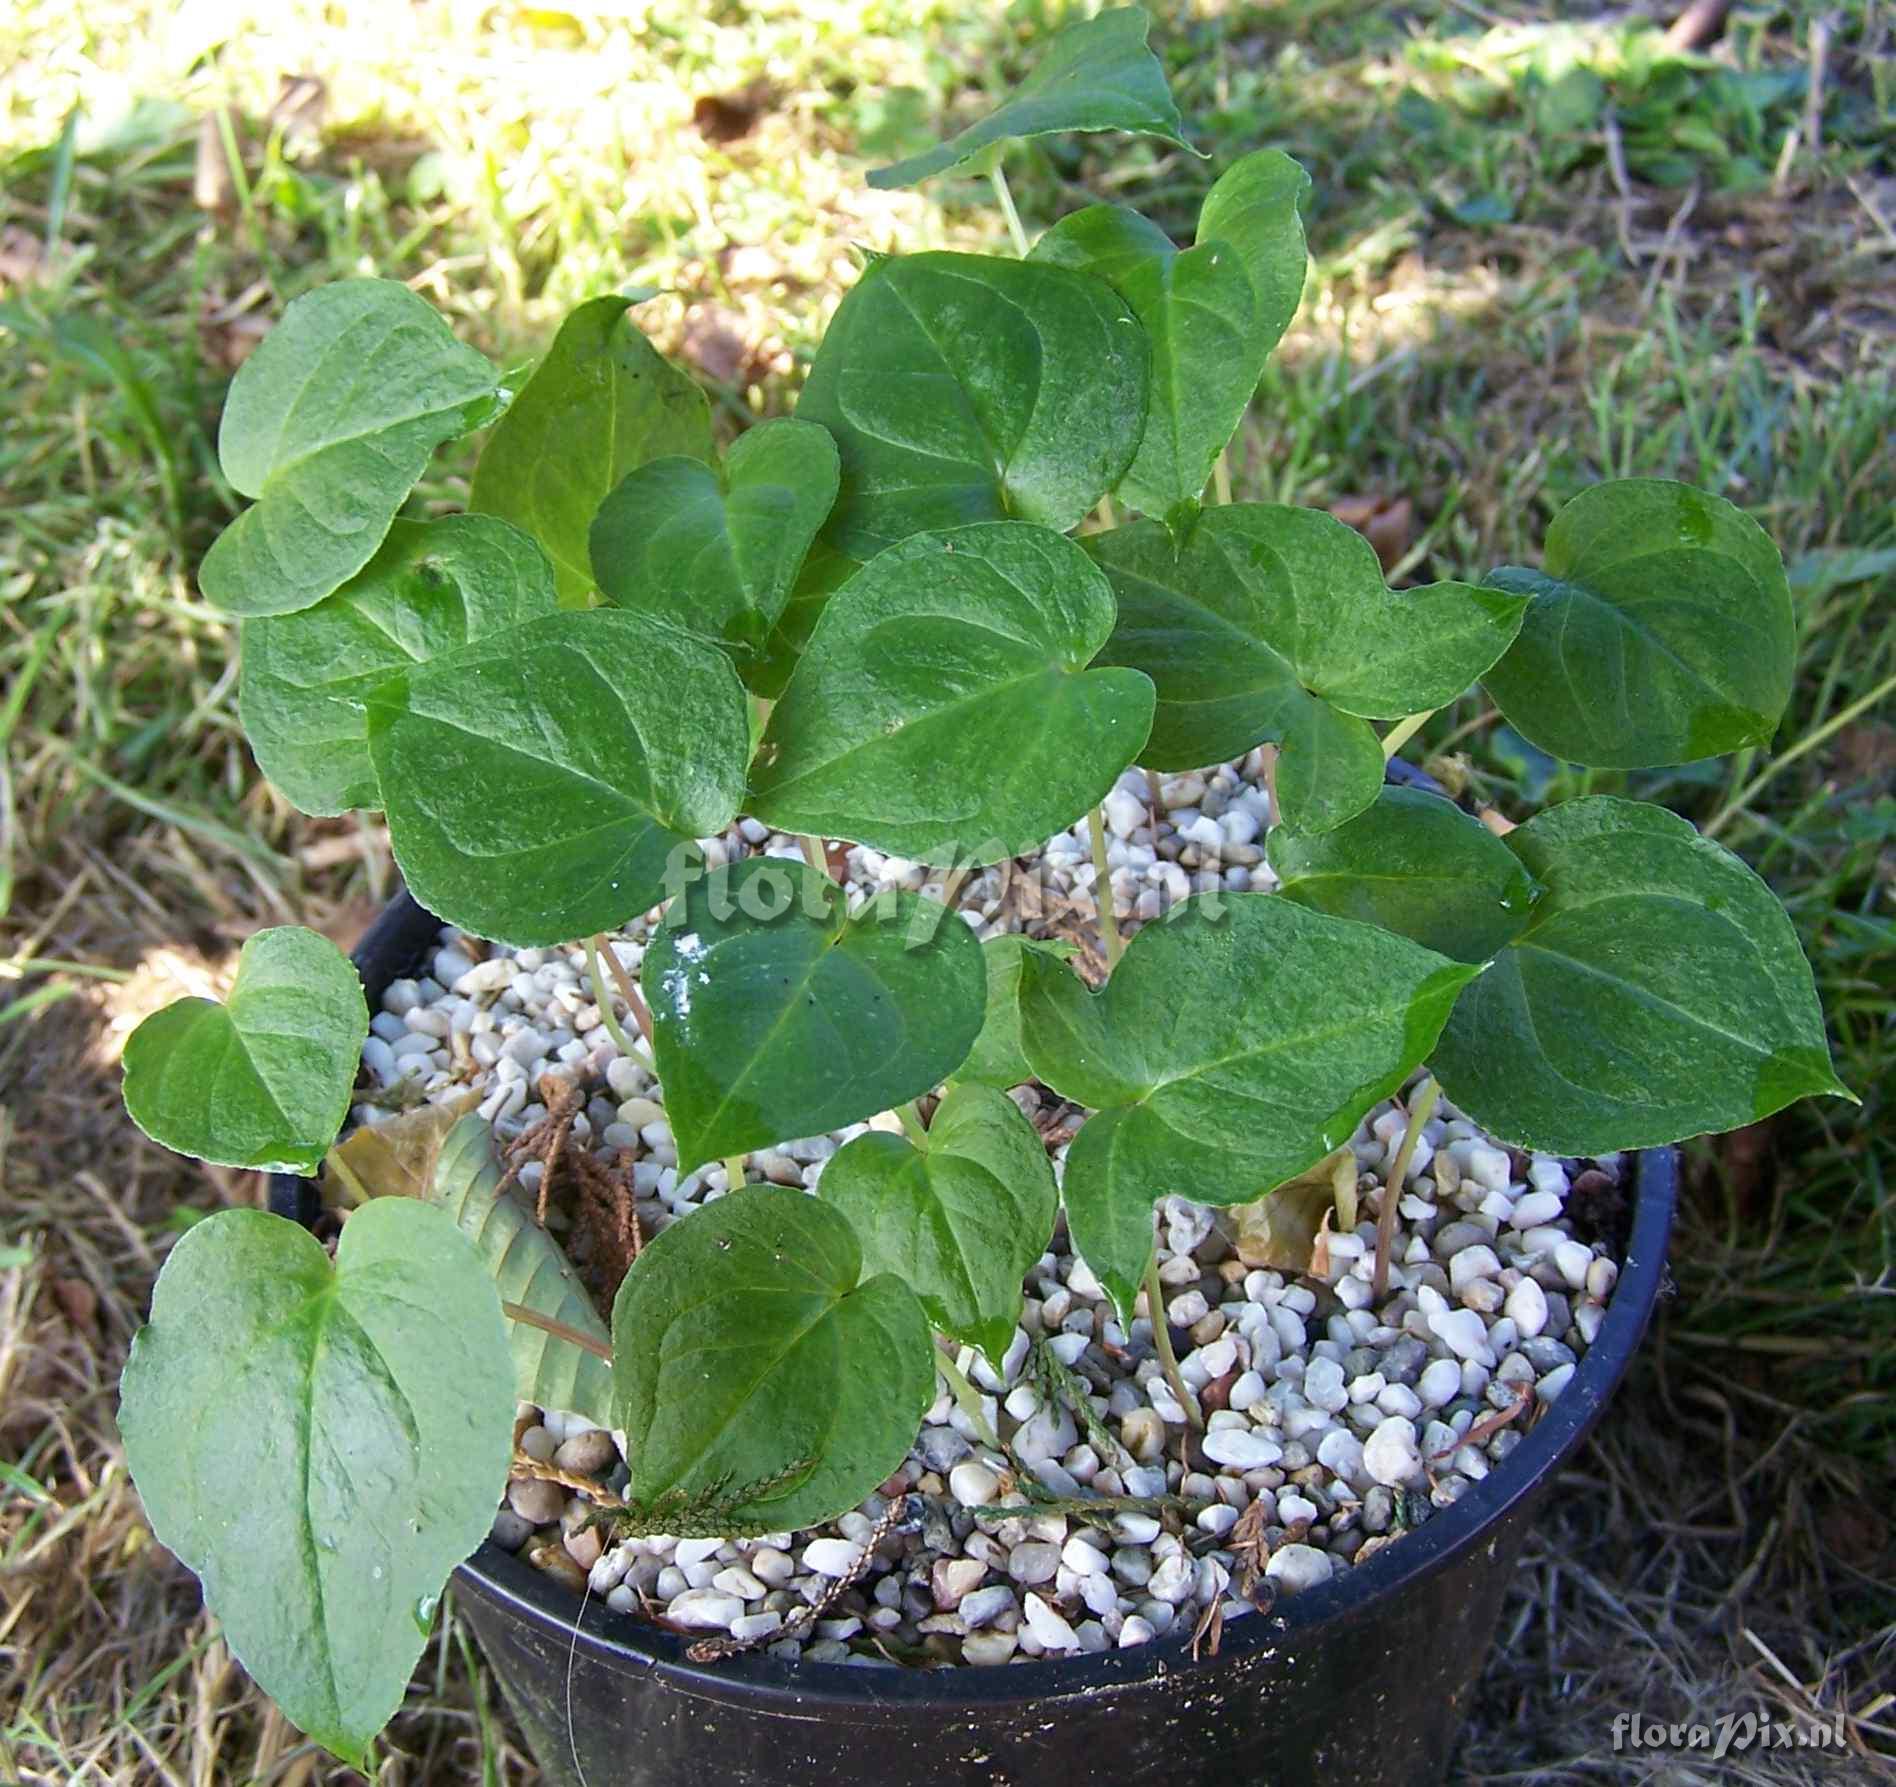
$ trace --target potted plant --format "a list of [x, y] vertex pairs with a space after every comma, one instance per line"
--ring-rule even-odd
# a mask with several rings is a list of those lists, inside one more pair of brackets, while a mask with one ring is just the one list
[[[1479, 681], [1526, 738], [1570, 762], [1637, 769], [1768, 743], [1791, 690], [1792, 610], [1776, 548], [1721, 498], [1646, 479], [1583, 491], [1551, 523], [1540, 567], [1393, 592], [1366, 542], [1323, 513], [1204, 497], [1303, 287], [1302, 170], [1274, 150], [1244, 156], [1211, 186], [1189, 249], [1126, 208], [1089, 206], [1027, 246], [998, 168], [1010, 139], [1109, 128], [1184, 140], [1141, 11], [1073, 25], [999, 112], [874, 184], [986, 163], [1021, 254], [875, 256], [824, 335], [795, 417], [751, 427], [719, 458], [704, 396], [644, 341], [620, 296], [581, 304], [517, 393], [403, 286], [351, 280], [300, 297], [232, 383], [219, 455], [249, 507], [204, 559], [203, 592], [243, 623], [242, 714], [261, 766], [308, 813], [380, 808], [409, 891], [356, 958], [293, 926], [252, 938], [226, 1003], [184, 1000], [142, 1024], [125, 1051], [125, 1101], [148, 1134], [201, 1159], [314, 1179], [336, 1211], [334, 1251], [285, 1214], [229, 1210], [194, 1226], [167, 1260], [123, 1380], [124, 1441], [156, 1533], [199, 1574], [234, 1651], [302, 1730], [365, 1765], [456, 1566], [501, 1679], [554, 1778], [826, 1780], [865, 1764], [898, 1779], [1206, 1777], [1219, 1764], [1418, 1780], [1441, 1767], [1534, 1499], [1611, 1390], [1658, 1290], [1674, 1141], [1837, 1093], [1810, 974], [1783, 912], [1750, 870], [1666, 811], [1617, 797], [1576, 798], [1502, 834], [1385, 772], [1428, 714]], [[904, 1520], [1128, 1522], [1205, 1584], [1202, 1619], [1163, 1638], [1114, 1601], [1078, 1635], [1062, 1600], [1104, 1553], [1079, 1529], [1026, 1608], [1024, 1668], [862, 1669], [744, 1652], [787, 1626], [771, 1611], [708, 1642], [590, 1605], [490, 1542], [526, 1404], [619, 1440], [581, 1521], [606, 1543], [750, 1540], [856, 1519], [844, 1588]], [[600, 1310], [505, 1186], [484, 1120], [467, 1116], [391, 1196], [338, 1150], [378, 1003], [439, 945], [439, 924], [514, 951], [452, 972], [490, 997], [530, 958], [582, 942], [594, 1030], [657, 1072], [673, 1209]], [[1193, 781], [1189, 825], [1223, 838], [1199, 767], [1243, 761], [1269, 783], [1265, 846], [1212, 844], [1128, 944], [1102, 892], [1103, 985], [1047, 945], [977, 936], [951, 909], [957, 885], [1083, 821], [1100, 891], [1127, 839], [1157, 840], [1169, 771]], [[1576, 1255], [1593, 1343], [1561, 1395], [1497, 1368], [1489, 1338], [1538, 1335], [1561, 1242], [1530, 1222], [1515, 1176], [1640, 1150], [1616, 1261]], [[1337, 1329], [1265, 1384], [1266, 1320], [1232, 1328], [1175, 1290], [1197, 1273], [1171, 1225], [1220, 1207], [1268, 1230], [1314, 1210], [1291, 1269], [1221, 1279]], [[1446, 1498], [1398, 1382], [1341, 1369], [1342, 1337], [1387, 1335], [1456, 1377], [1447, 1458], [1545, 1403], [1502, 1469], [1477, 1456]], [[1096, 1341], [1150, 1394], [1160, 1450], [1136, 1479], [1126, 1432], [1033, 1460], [1000, 1421], [1126, 1414], [1069, 1367]], [[1407, 1189], [1450, 1142], [1501, 1175], [1445, 1273], [1420, 1234], [1391, 1257]], [[1367, 1519], [1346, 1491], [1366, 1448], [1290, 1460], [1367, 1383], [1392, 1518], [1300, 1580], [1302, 1536]], [[1032, 1304], [1037, 1379], [1017, 1415], [1024, 1291], [1058, 1232], [1095, 1302], [1060, 1350], [1045, 1285]], [[489, 426], [467, 514], [423, 522], [399, 513], [437, 446]], [[950, 1400], [982, 1492], [903, 1472], [926, 1415]], [[885, 1116], [798, 1185], [750, 1181], [746, 1157]], [[850, 845], [913, 865], [927, 886], [853, 897], [837, 877]], [[806, 853], [733, 855], [719, 839], [739, 817]], [[1027, 1119], [1029, 1082], [1080, 1125], [1050, 1138]], [[654, 913], [634, 988], [610, 936]], [[905, 1661], [976, 1661], [951, 1597], [943, 1649]], [[1150, 772], [1149, 811], [1120, 779]]]

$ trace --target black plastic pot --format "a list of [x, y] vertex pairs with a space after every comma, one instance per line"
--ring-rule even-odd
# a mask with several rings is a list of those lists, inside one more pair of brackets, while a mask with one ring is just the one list
[[[1559, 1399], [1496, 1471], [1398, 1543], [1318, 1587], [1226, 1625], [1218, 1653], [1193, 1660], [1186, 1637], [1073, 1660], [926, 1672], [888, 1667], [789, 1663], [753, 1655], [704, 1666], [687, 1661], [679, 1638], [588, 1600], [577, 1614], [571, 1592], [489, 1542], [456, 1572], [456, 1595], [549, 1782], [565, 1787], [671, 1787], [714, 1780], [724, 1787], [828, 1787], [853, 1779], [879, 1787], [1102, 1783], [1115, 1787], [1317, 1783], [1366, 1787], [1439, 1781], [1490, 1643], [1506, 1585], [1542, 1497], [1584, 1440], [1628, 1366], [1662, 1287], [1665, 1245], [1676, 1193], [1677, 1155], [1668, 1148], [1637, 1156], [1634, 1205], [1617, 1285], [1600, 1332]], [[439, 923], [404, 893], [385, 910], [354, 954], [372, 1004], [432, 946]], [[305, 1223], [316, 1215], [310, 1182], [280, 1177], [271, 1182], [272, 1209]]]

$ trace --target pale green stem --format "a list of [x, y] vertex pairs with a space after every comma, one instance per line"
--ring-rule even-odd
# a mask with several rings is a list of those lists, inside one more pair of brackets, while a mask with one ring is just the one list
[[1386, 761], [1392, 759], [1420, 730], [1436, 710], [1430, 709], [1409, 716], [1397, 722], [1382, 738], [1382, 750]]
[[941, 1343], [936, 1346], [936, 1365], [981, 1442], [997, 1453], [1003, 1451], [1000, 1439], [986, 1416], [979, 1391], [961, 1370], [957, 1361], [958, 1344], [949, 1337], [937, 1334], [937, 1342], [946, 1342], [946, 1351]]
[[1380, 1302], [1385, 1295], [1397, 1213], [1409, 1167], [1424, 1126], [1431, 1116], [1440, 1097], [1440, 1086], [1430, 1075], [1412, 1097], [1407, 1125], [1385, 1185], [1378, 1225], [1377, 1245], [1372, 1283], [1372, 1306]]
[[922, 1122], [915, 1101], [910, 1101], [895, 1108], [905, 1134], [912, 1144], [919, 1148], [925, 1146], [927, 1139], [927, 1130]]
[[829, 871], [827, 858], [820, 841], [814, 837], [799, 834], [797, 840], [807, 864], [818, 873], [827, 877]]
[[1087, 815], [1095, 873], [1095, 899], [1109, 972], [1117, 965], [1124, 948], [1116, 916], [1101, 810], [1096, 806]]
[[727, 1191], [734, 1191], [742, 1188], [746, 1183], [745, 1157], [735, 1155], [725, 1158], [723, 1164], [726, 1175]]
[[586, 947], [590, 983], [602, 1021], [615, 1047], [622, 1056], [633, 1056], [633, 1046], [612, 1008], [611, 996], [602, 971], [600, 941], [598, 935], [587, 938]]
[[[631, 1012], [649, 1050], [653, 1035], [652, 1019], [644, 1000], [619, 959], [616, 951], [608, 947], [600, 951], [621, 997]], [[624, 1052], [629, 1055], [633, 1052], [628, 1047]]]
[[1110, 530], [1117, 526], [1116, 512], [1110, 494], [1102, 494], [1097, 507], [1098, 516], [1103, 528]]
[[1805, 735], [1776, 758], [1727, 802], [1703, 828], [1703, 835], [1712, 839], [1741, 811], [1760, 790], [1786, 768], [1864, 713], [1896, 692], [1896, 676], [1892, 676], [1840, 711], [1824, 724]]
[[1024, 259], [1029, 255], [1029, 245], [1002, 166], [997, 160], [989, 172], [990, 180], [1018, 256]]
[[1216, 502], [1221, 505], [1229, 505], [1232, 500], [1232, 488], [1227, 451], [1221, 451], [1216, 459], [1213, 470], [1213, 486]]
[[1159, 1275], [1156, 1248], [1148, 1261], [1144, 1284], [1154, 1342], [1165, 1378], [1175, 1398], [1184, 1410], [1191, 1425], [1203, 1431], [1205, 1422], [1196, 1399], [1184, 1381], [1171, 1340], [1166, 1314], [1163, 1288]]

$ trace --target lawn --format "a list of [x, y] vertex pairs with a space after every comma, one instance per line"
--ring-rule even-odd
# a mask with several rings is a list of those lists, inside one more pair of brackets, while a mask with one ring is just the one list
[[[643, 323], [714, 389], [725, 427], [790, 410], [813, 339], [866, 251], [1002, 241], [984, 182], [871, 193], [862, 168], [919, 147], [1002, 92], [1064, 9], [1046, 0], [998, 10], [939, 0], [690, 5], [286, 4], [245, 28], [238, 8], [128, 0], [15, 0], [0, 24], [0, 1073], [0, 1781], [301, 1783], [346, 1778], [256, 1696], [200, 1612], [194, 1582], [149, 1540], [115, 1443], [115, 1380], [165, 1247], [201, 1213], [259, 1196], [245, 1175], [191, 1169], [138, 1139], [118, 1106], [116, 1053], [133, 1024], [178, 992], [217, 990], [250, 929], [296, 918], [349, 943], [392, 884], [385, 837], [374, 819], [305, 820], [256, 776], [236, 721], [234, 632], [195, 593], [195, 563], [238, 504], [216, 466], [215, 423], [228, 377], [291, 297], [352, 273], [404, 278], [503, 364], [526, 364], [572, 302], [628, 284], [653, 291]], [[1747, 507], [1784, 548], [1801, 628], [1799, 690], [1773, 750], [1657, 774], [1587, 776], [1539, 755], [1475, 696], [1440, 712], [1423, 735], [1436, 774], [1506, 811], [1582, 790], [1627, 788], [1683, 811], [1772, 880], [1814, 960], [1842, 1075], [1864, 1104], [1806, 1107], [1693, 1151], [1668, 1300], [1635, 1377], [1533, 1541], [1457, 1769], [1466, 1780], [1635, 1778], [1610, 1753], [1612, 1711], [1712, 1718], [1759, 1704], [1842, 1713], [1864, 1771], [1896, 1751], [1889, 1473], [1896, 1454], [1896, 918], [1896, 39], [1887, 7], [1738, 5], [1702, 54], [1665, 47], [1666, 18], [1565, 6], [1160, 4], [1155, 36], [1207, 161], [1125, 138], [1056, 138], [1014, 151], [1008, 175], [1029, 230], [1097, 198], [1131, 201], [1183, 235], [1216, 168], [1248, 148], [1282, 146], [1312, 173], [1310, 285], [1230, 458], [1235, 494], [1334, 509], [1371, 532], [1397, 585], [1534, 562], [1548, 516], [1584, 482], [1626, 474], [1686, 478]], [[388, 1782], [526, 1782], [535, 1778], [451, 1612], [388, 1739]], [[1765, 1751], [1717, 1779], [1826, 1781], [1837, 1765]], [[436, 462], [415, 512], [459, 506], [473, 449], [463, 442]]]

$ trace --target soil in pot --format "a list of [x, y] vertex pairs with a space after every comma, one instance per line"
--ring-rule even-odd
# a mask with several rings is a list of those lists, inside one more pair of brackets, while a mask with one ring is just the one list
[[[710, 1652], [752, 1648], [810, 1661], [990, 1665], [1137, 1645], [1161, 1634], [1203, 1633], [1326, 1580], [1412, 1532], [1502, 1463], [1540, 1412], [1558, 1398], [1603, 1318], [1621, 1237], [1590, 1226], [1616, 1208], [1620, 1162], [1530, 1158], [1501, 1146], [1445, 1103], [1425, 1129], [1401, 1189], [1388, 1293], [1377, 1301], [1370, 1286], [1378, 1214], [1406, 1120], [1394, 1104], [1369, 1113], [1333, 1174], [1354, 1190], [1355, 1216], [1267, 1265], [1232, 1213], [1169, 1198], [1158, 1213], [1159, 1262], [1170, 1335], [1202, 1432], [1169, 1386], [1146, 1319], [1125, 1328], [1062, 1232], [1028, 1277], [1022, 1324], [998, 1369], [964, 1351], [978, 1413], [943, 1390], [904, 1465], [862, 1506], [822, 1529], [742, 1541], [670, 1536], [611, 1543], [594, 1518], [624, 1484], [622, 1440], [562, 1411], [522, 1408], [518, 1474], [494, 1527], [495, 1541], [614, 1610], [681, 1630]], [[575, 1157], [605, 1160], [626, 1177], [643, 1236], [728, 1189], [722, 1164], [679, 1180], [660, 1088], [639, 1048], [623, 1054], [606, 1031], [581, 949], [509, 952], [447, 933], [417, 976], [390, 984], [363, 1059], [377, 1090], [355, 1113], [372, 1125], [407, 1102], [479, 1100], [500, 1137], [522, 1148], [521, 1186], [536, 1197], [550, 1162], [572, 1191]], [[1106, 801], [1115, 892], [1129, 929], [1194, 891], [1270, 887], [1259, 844], [1269, 809], [1259, 754], [1152, 788], [1133, 772]], [[1018, 929], [1097, 950], [1085, 827], [1053, 839], [1035, 861], [970, 877], [956, 902], [982, 936]], [[555, 1191], [547, 1220], [602, 1293], [624, 1267], [622, 1241]], [[810, 1188], [853, 1127], [747, 1156], [746, 1178]], [[921, 867], [839, 845], [832, 863], [862, 895], [886, 885], [942, 890]], [[1033, 1086], [1014, 1093], [1060, 1160], [1084, 1113]], [[707, 847], [713, 858], [799, 850], [749, 819]], [[648, 931], [641, 924], [610, 944], [635, 975]]]

